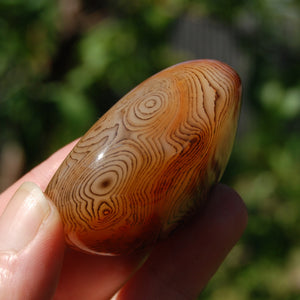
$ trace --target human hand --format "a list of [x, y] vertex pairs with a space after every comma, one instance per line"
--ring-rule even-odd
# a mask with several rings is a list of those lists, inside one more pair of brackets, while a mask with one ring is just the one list
[[0, 195], [0, 300], [16, 299], [72, 299], [109, 299], [114, 295], [117, 300], [154, 299], [196, 299], [199, 294], [243, 233], [247, 222], [247, 214], [246, 209], [240, 197], [231, 189], [223, 185], [217, 185], [213, 190], [207, 204], [203, 210], [195, 215], [190, 222], [175, 231], [169, 238], [158, 243], [147, 258], [143, 255], [139, 254], [128, 256], [93, 256], [84, 254], [65, 247], [62, 223], [57, 210], [53, 204], [44, 196], [39, 187], [32, 183], [26, 183], [16, 192], [20, 185], [24, 182], [34, 182], [44, 190], [53, 174], [69, 151], [74, 146], [73, 142], [57, 152], [22, 178]]

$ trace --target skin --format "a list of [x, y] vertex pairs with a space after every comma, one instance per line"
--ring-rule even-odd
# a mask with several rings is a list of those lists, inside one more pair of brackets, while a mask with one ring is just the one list
[[[74, 142], [61, 149], [27, 174], [0, 195], [0, 299], [74, 299], [109, 299], [115, 295], [113, 299], [123, 300], [148, 299], [196, 299], [232, 248], [236, 244], [246, 227], [247, 221], [247, 212], [244, 204], [239, 195], [229, 187], [219, 184], [213, 189], [204, 209], [196, 214], [188, 223], [178, 229], [168, 238], [158, 243], [150, 253], [138, 254], [127, 256], [91, 256], [72, 250], [65, 245], [62, 223], [57, 210], [50, 200], [44, 197], [38, 186], [44, 191], [55, 171], [76, 142]], [[28, 218], [23, 217], [18, 210], [29, 198], [31, 205], [24, 206]], [[21, 184], [28, 181], [36, 184], [27, 184], [18, 190]], [[17, 220], [14, 227], [12, 227], [13, 220]], [[42, 221], [37, 221], [39, 215]]]

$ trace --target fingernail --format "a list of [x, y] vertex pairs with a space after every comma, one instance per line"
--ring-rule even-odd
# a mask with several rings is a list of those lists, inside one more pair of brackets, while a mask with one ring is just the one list
[[9, 202], [0, 219], [0, 251], [19, 251], [26, 247], [35, 237], [44, 219], [49, 215], [50, 209], [48, 202], [40, 188], [32, 182], [26, 182], [19, 188]]

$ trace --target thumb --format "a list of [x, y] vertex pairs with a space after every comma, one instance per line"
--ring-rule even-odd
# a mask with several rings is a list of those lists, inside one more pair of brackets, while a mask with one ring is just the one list
[[62, 224], [58, 213], [55, 207], [44, 195], [38, 186], [32, 183], [27, 182], [22, 185], [11, 199], [0, 218], [0, 299], [12, 299], [16, 300], [23, 299], [51, 299], [54, 292], [59, 275], [64, 253], [64, 238]]

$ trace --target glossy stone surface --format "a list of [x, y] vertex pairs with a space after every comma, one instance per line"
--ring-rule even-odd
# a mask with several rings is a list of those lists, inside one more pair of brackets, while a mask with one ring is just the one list
[[67, 243], [72, 247], [88, 253], [115, 255], [126, 254], [152, 246], [156, 240], [165, 236], [203, 204], [211, 187], [219, 181], [228, 161], [234, 140], [239, 113], [241, 90], [240, 78], [233, 69], [221, 62], [210, 60], [195, 60], [176, 65], [162, 71], [151, 77], [136, 87], [115, 104], [106, 114], [101, 117], [81, 139], [62, 164], [47, 187], [46, 192], [59, 209], [64, 225]]

